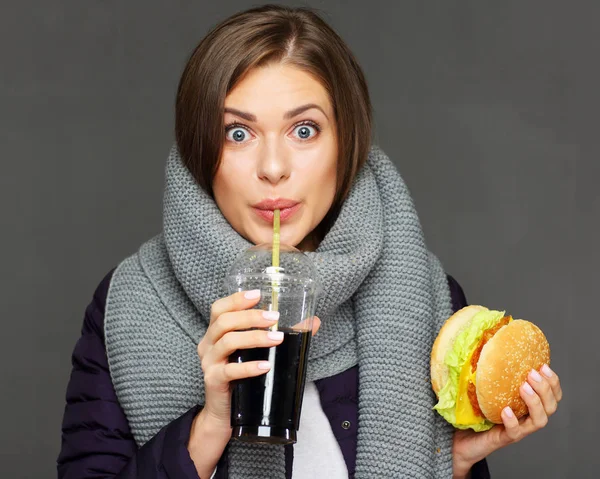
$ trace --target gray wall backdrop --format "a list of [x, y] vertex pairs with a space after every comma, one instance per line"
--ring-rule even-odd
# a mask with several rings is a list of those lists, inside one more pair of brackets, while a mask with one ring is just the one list
[[[566, 398], [546, 429], [489, 457], [493, 477], [546, 478], [598, 477], [599, 371], [597, 298], [600, 230], [598, 97], [600, 49], [597, 28], [600, 11], [598, 2], [358, 1], [308, 1], [320, 9], [356, 52], [370, 83], [376, 117], [376, 140], [398, 164], [415, 197], [430, 245], [463, 286], [470, 301], [508, 310], [540, 325], [551, 342], [554, 368], [561, 376]], [[0, 436], [1, 478], [53, 478], [71, 353], [78, 336], [85, 308], [102, 276], [161, 227], [161, 201], [164, 163], [172, 141], [174, 91], [186, 57], [211, 25], [238, 10], [254, 5], [249, 1], [128, 1], [0, 1], [0, 137], [2, 169], [0, 180], [2, 344], [0, 350], [2, 432]]]

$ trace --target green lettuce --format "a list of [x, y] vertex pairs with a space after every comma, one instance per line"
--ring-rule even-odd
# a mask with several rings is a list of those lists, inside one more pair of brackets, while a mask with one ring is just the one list
[[464, 365], [468, 359], [470, 354], [479, 342], [485, 330], [489, 329], [496, 325], [504, 316], [505, 312], [490, 310], [485, 310], [476, 314], [472, 319], [468, 326], [463, 329], [457, 336], [452, 349], [447, 352], [444, 363], [449, 367], [449, 380], [439, 392], [438, 397], [438, 402], [434, 407], [435, 410], [456, 428], [463, 429], [470, 428], [478, 432], [490, 429], [494, 424], [483, 418], [480, 423], [468, 425], [457, 425], [455, 412], [458, 389], [458, 383], [460, 374]]

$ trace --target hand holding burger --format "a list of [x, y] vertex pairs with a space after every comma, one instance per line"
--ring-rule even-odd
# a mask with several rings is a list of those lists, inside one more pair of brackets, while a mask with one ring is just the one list
[[431, 358], [431, 383], [438, 400], [434, 408], [443, 417], [456, 428], [453, 449], [455, 469], [455, 477], [462, 477], [474, 464], [494, 451], [519, 440], [546, 425], [549, 417], [555, 412], [562, 393], [558, 376], [549, 368], [550, 350], [547, 340], [541, 330], [529, 321], [514, 319], [503, 312], [490, 310], [482, 306], [473, 306], [462, 308], [449, 318], [439, 332], [432, 349]]

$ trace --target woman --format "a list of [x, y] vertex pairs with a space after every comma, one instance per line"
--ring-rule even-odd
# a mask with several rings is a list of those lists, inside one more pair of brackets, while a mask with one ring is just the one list
[[[236, 477], [487, 477], [486, 455], [544, 426], [561, 397], [559, 378], [546, 367], [540, 373], [533, 371], [521, 390], [531, 414], [518, 422], [507, 408], [503, 425], [481, 434], [453, 430], [431, 410], [434, 400], [429, 383], [428, 359], [432, 342], [444, 319], [467, 303], [460, 288], [428, 251], [408, 191], [389, 160], [380, 150], [370, 147], [371, 109], [363, 74], [347, 46], [319, 17], [307, 10], [268, 6], [237, 14], [216, 27], [194, 51], [180, 80], [176, 106], [176, 140], [167, 164], [163, 234], [149, 241], [102, 281], [86, 313], [82, 336], [76, 345], [63, 425], [63, 444], [58, 463], [59, 477], [181, 478]], [[326, 291], [319, 305], [309, 365], [301, 426], [295, 447], [259, 446], [230, 441], [230, 381], [267, 373], [269, 363], [228, 364], [228, 355], [238, 349], [278, 345], [282, 338], [265, 330], [275, 318], [252, 309], [259, 299], [255, 290], [224, 297], [223, 279], [236, 254], [251, 245], [270, 241], [272, 227], [267, 210], [282, 207], [281, 241], [300, 248], [312, 257]]]

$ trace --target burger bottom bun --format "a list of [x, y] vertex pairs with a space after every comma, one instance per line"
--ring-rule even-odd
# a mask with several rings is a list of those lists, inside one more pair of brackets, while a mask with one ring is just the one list
[[448, 318], [440, 330], [432, 347], [431, 358], [431, 380], [433, 389], [436, 396], [449, 379], [449, 372], [448, 367], [445, 363], [445, 358], [447, 353], [453, 346], [455, 338], [459, 333], [471, 320], [477, 313], [488, 308], [477, 305], [470, 305], [461, 309]]

